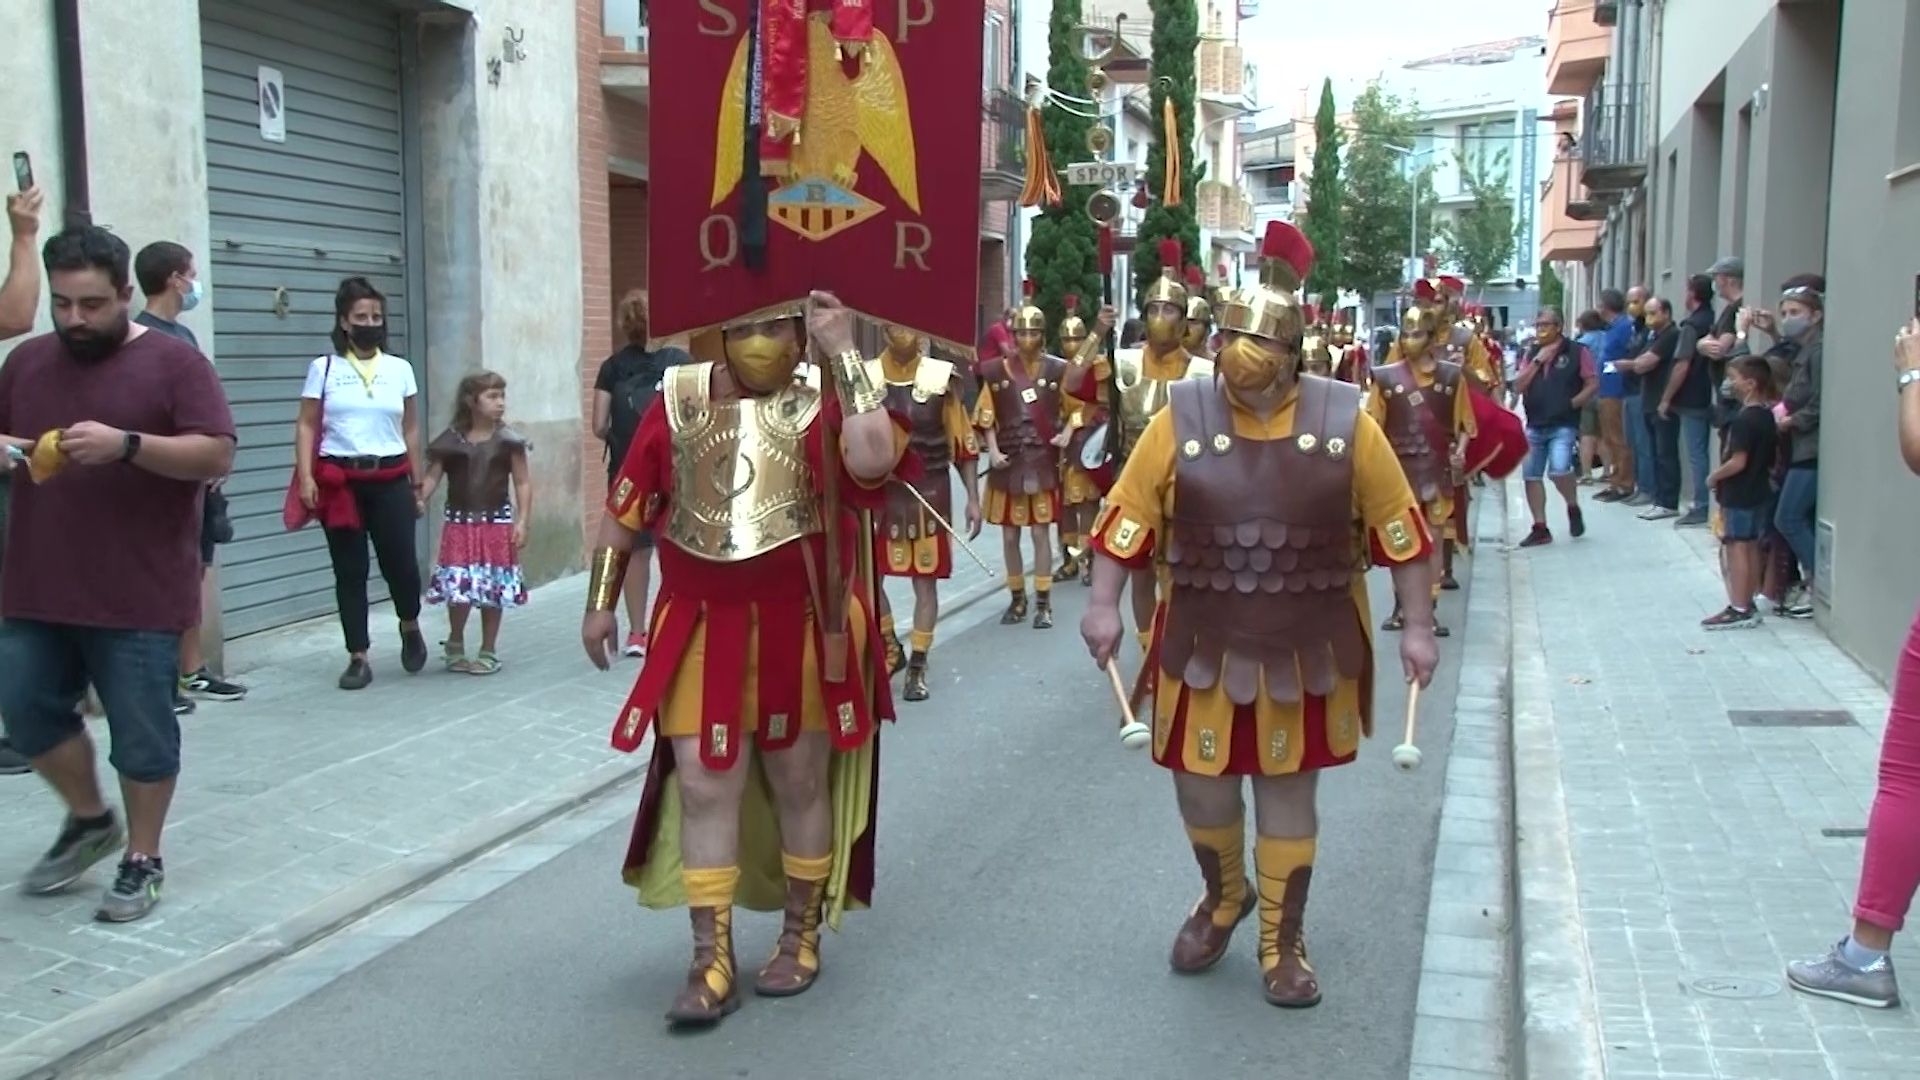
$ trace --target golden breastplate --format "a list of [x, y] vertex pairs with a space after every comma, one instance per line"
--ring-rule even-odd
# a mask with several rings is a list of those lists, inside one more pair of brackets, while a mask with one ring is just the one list
[[[1123, 431], [1132, 436], [1143, 432], [1151, 418], [1168, 404], [1171, 388], [1180, 379], [1155, 379], [1144, 376], [1144, 355], [1136, 352], [1116, 358], [1114, 371], [1121, 393]], [[1214, 373], [1213, 360], [1190, 354], [1184, 379], [1211, 379]]]
[[711, 363], [679, 365], [670, 369], [667, 382], [674, 487], [666, 528], [669, 539], [692, 555], [716, 562], [741, 562], [823, 529], [823, 513], [813, 472], [806, 459], [803, 440], [808, 427], [820, 412], [820, 393], [800, 383], [764, 398], [714, 401], [711, 392]]

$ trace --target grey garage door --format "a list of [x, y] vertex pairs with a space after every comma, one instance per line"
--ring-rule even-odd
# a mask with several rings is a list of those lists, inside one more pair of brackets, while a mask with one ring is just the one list
[[[222, 550], [221, 591], [226, 636], [234, 637], [329, 613], [335, 608], [323, 533], [314, 527], [288, 534], [280, 515], [293, 461], [294, 416], [310, 359], [328, 350], [333, 293], [342, 277], [364, 274], [389, 297], [390, 350], [413, 358], [401, 72], [402, 41], [399, 15], [384, 3], [349, 0], [201, 0], [211, 236], [208, 258], [217, 366], [235, 412], [240, 437], [235, 472], [228, 486], [236, 538]], [[284, 140], [270, 139], [263, 112], [284, 119]], [[284, 93], [262, 92], [275, 82], [262, 68], [279, 72]]]

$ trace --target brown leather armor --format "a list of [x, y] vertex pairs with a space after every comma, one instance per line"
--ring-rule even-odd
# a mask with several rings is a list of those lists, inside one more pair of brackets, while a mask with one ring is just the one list
[[427, 447], [427, 456], [442, 467], [446, 480], [447, 512], [470, 520], [495, 520], [510, 510], [510, 482], [515, 457], [530, 450], [530, 444], [510, 427], [501, 426], [493, 438], [474, 443], [451, 429], [444, 431]]
[[[923, 465], [922, 476], [912, 485], [941, 516], [952, 521], [952, 487], [951, 483], [952, 443], [946, 428], [945, 412], [955, 387], [952, 363], [922, 358], [911, 382], [886, 384], [886, 409], [907, 420], [909, 444]], [[909, 482], [898, 480], [888, 483], [883, 536], [890, 540], [918, 540], [938, 527], [924, 520], [924, 510], [904, 486]]]
[[[996, 359], [983, 367], [984, 390], [993, 395], [998, 450], [1010, 460], [1006, 467], [988, 471], [989, 488], [1017, 496], [1038, 494], [1058, 489], [1060, 482], [1061, 451], [1047, 440], [1060, 431], [1067, 361], [1050, 355], [1044, 357], [1038, 373], [1025, 382], [1026, 391], [1009, 370], [1009, 365], [1026, 363], [1019, 357]], [[1049, 419], [1052, 430], [1044, 433], [1034, 421], [1036, 413]]]
[[1329, 696], [1342, 678], [1358, 678], [1365, 669], [1369, 646], [1349, 594], [1362, 557], [1355, 527], [1353, 451], [1360, 396], [1356, 387], [1316, 376], [1301, 377], [1292, 437], [1267, 441], [1236, 437], [1225, 392], [1212, 382], [1184, 381], [1174, 384], [1170, 406], [1175, 438], [1174, 501], [1165, 553], [1172, 581], [1161, 648], [1162, 672], [1197, 690], [1221, 685], [1235, 705], [1252, 705], [1262, 690], [1274, 703], [1298, 704], [1306, 694]]
[[1373, 379], [1378, 382], [1386, 404], [1385, 432], [1418, 501], [1430, 502], [1455, 486], [1450, 478], [1456, 394], [1465, 392], [1462, 385], [1463, 369], [1459, 364], [1438, 360], [1433, 385], [1422, 389], [1412, 368], [1404, 361], [1373, 368]]

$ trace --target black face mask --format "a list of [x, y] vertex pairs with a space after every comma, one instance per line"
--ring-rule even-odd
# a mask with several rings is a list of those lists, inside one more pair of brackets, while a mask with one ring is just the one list
[[384, 324], [378, 325], [352, 325], [347, 328], [347, 335], [350, 343], [357, 350], [364, 351], [383, 348], [387, 340], [387, 331]]
[[122, 314], [113, 328], [103, 333], [85, 327], [73, 328], [57, 328], [56, 333], [69, 354], [83, 363], [96, 363], [109, 357], [126, 342], [130, 326], [129, 320]]

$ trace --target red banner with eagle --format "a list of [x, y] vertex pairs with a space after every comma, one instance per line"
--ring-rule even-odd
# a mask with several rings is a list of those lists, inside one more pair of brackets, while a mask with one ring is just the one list
[[829, 290], [862, 316], [911, 328], [949, 348], [970, 354], [977, 326], [978, 288], [985, 0], [686, 0], [649, 7], [651, 109], [648, 276], [651, 332], [657, 338], [698, 334], [736, 321], [797, 313], [812, 289]]

